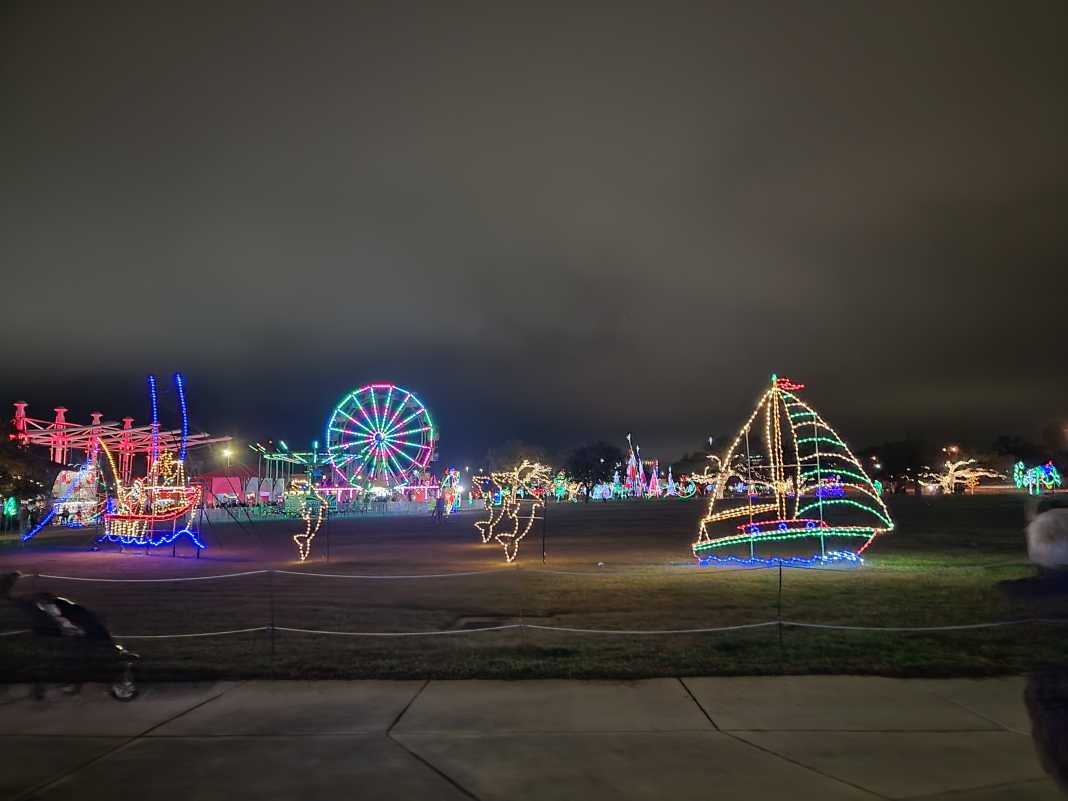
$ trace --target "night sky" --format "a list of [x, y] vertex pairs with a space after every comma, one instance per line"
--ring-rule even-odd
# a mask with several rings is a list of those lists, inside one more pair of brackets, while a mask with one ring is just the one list
[[0, 26], [0, 256], [4, 267], [2, 402], [24, 399], [41, 415], [62, 402], [81, 420], [92, 406], [110, 418], [147, 416], [144, 375], [185, 371], [196, 427], [246, 438], [283, 437], [296, 447], [321, 436], [325, 416], [343, 391], [370, 381], [393, 381], [419, 393], [440, 422], [443, 460], [477, 460], [489, 445], [515, 438], [556, 448], [634, 433], [645, 455], [670, 459], [738, 426], [773, 371], [808, 384], [803, 395], [856, 446], [909, 435], [988, 442], [998, 433], [1036, 434], [1047, 422], [1068, 418], [1068, 379], [1064, 371], [1068, 185], [1068, 4], [1051, 3], [648, 3], [645, 11], [453, 4], [175, 3], [83, 3], [61, 10], [27, 2], [5, 4]]

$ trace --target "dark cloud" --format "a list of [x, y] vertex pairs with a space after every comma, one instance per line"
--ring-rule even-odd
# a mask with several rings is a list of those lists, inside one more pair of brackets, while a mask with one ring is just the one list
[[444, 453], [465, 459], [494, 441], [521, 437], [551, 445], [636, 431], [651, 452], [673, 454], [735, 424], [772, 370], [808, 381], [810, 400], [855, 440], [917, 432], [984, 437], [1011, 430], [1032, 431], [1061, 414], [1067, 383], [1060, 365], [1068, 172], [1062, 3], [819, 4], [650, 4], [644, 10], [392, 4], [307, 8], [283, 3], [167, 8], [101, 3], [63, 10], [9, 3], [0, 50], [5, 127], [0, 132], [0, 252], [6, 269], [7, 391], [42, 406], [89, 404], [140, 413], [142, 373], [184, 368], [204, 427], [300, 440], [316, 437], [331, 401], [353, 384], [386, 378], [420, 391], [441, 419]]

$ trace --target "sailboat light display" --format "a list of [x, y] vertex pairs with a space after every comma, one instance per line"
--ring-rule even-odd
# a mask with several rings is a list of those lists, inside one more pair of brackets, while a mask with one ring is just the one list
[[795, 394], [804, 386], [773, 375], [771, 385], [724, 454], [693, 552], [701, 564], [736, 563], [757, 565], [862, 562], [860, 555], [878, 535], [893, 530], [893, 521], [879, 493], [857, 458], [833, 428]]

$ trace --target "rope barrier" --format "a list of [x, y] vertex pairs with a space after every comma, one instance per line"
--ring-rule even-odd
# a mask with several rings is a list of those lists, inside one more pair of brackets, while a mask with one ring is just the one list
[[342, 636], [359, 637], [402, 637], [425, 636], [452, 635], [525, 628], [527, 624], [516, 623], [495, 626], [467, 629], [438, 630], [415, 632], [348, 632], [328, 630], [319, 630], [285, 627], [275, 627], [276, 631], [295, 633]]
[[241, 629], [210, 632], [189, 633], [185, 634], [155, 635], [115, 635], [114, 638], [119, 640], [130, 639], [169, 639], [192, 638], [224, 636], [229, 635], [265, 631], [269, 630], [270, 626], [260, 626]]
[[78, 577], [44, 574], [36, 574], [37, 578], [57, 580], [108, 583], [150, 583], [173, 582], [200, 581], [256, 575], [272, 572], [268, 570], [255, 570], [242, 572], [204, 576], [137, 579], [121, 579], [90, 577]]
[[[468, 629], [458, 629], [405, 632], [360, 632], [282, 627], [261, 626], [230, 630], [176, 634], [131, 634], [113, 635], [116, 640], [137, 639], [175, 639], [212, 637], [268, 631], [334, 636], [361, 637], [414, 637], [471, 634], [486, 632], [522, 629], [583, 634], [637, 636], [654, 636], [711, 633], [755, 629], [776, 626], [825, 630], [915, 633], [972, 630], [1021, 625], [1068, 625], [1068, 618], [1030, 618], [1026, 619], [952, 625], [915, 627], [895, 626], [861, 626], [809, 623], [794, 621], [771, 621], [725, 626], [678, 629], [603, 629], [551, 626], [523, 623], [515, 623]], [[0, 632], [0, 638], [30, 633], [28, 629]]]
[[662, 635], [707, 633], [759, 628], [778, 625], [776, 620], [763, 622], [728, 626], [687, 629], [651, 630], [621, 630], [613, 629], [607, 630], [549, 626], [534, 624], [520, 624], [523, 628], [574, 633], [598, 634], [637, 635]]
[[[413, 637], [476, 634], [485, 632], [524, 629], [555, 632], [602, 635], [653, 636], [711, 633], [756, 629], [777, 626], [826, 630], [914, 633], [971, 630], [1021, 625], [1068, 625], [1068, 618], [1030, 618], [1026, 619], [952, 625], [915, 627], [895, 626], [861, 626], [809, 623], [794, 621], [769, 621], [725, 626], [678, 629], [604, 629], [552, 626], [524, 623], [514, 623], [467, 629], [434, 630], [406, 632], [340, 631], [274, 626], [262, 626], [231, 630], [178, 634], [133, 635], [117, 634], [114, 639], [174, 639], [223, 636], [264, 631], [273, 631], [304, 634], [355, 637]], [[0, 637], [28, 633], [29, 629], [0, 632]]]
[[283, 575], [335, 578], [345, 578], [369, 580], [418, 579], [456, 577], [481, 575], [516, 570], [520, 568], [496, 568], [491, 570], [426, 574], [392, 575], [375, 575], [318, 573], [299, 571], [277, 570], [271, 572]]
[[[676, 565], [668, 565], [662, 570], [643, 569], [618, 571], [564, 571], [545, 568], [504, 567], [485, 570], [422, 574], [343, 574], [288, 570], [261, 569], [241, 572], [184, 577], [142, 578], [133, 579], [74, 576], [39, 573], [36, 578], [66, 581], [109, 583], [155, 583], [217, 580], [273, 573], [280, 575], [368, 580], [411, 580], [478, 576], [515, 571], [570, 576], [597, 576], [608, 577], [676, 575], [704, 575], [702, 570], [670, 570]], [[716, 569], [716, 573], [761, 571], [770, 568], [763, 565], [753, 567]]]
[[1068, 624], [1068, 619], [1044, 618], [1030, 618], [1026, 619], [955, 625], [919, 627], [869, 626], [853, 626], [830, 624], [822, 624], [787, 621], [782, 621], [782, 625], [791, 627], [849, 631], [904, 632], [930, 632], [981, 629], [1028, 624]]

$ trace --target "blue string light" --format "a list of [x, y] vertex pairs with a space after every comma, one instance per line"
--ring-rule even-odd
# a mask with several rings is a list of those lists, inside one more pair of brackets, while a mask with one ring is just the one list
[[88, 460], [79, 470], [79, 474], [70, 484], [63, 494], [53, 505], [50, 511], [30, 530], [21, 537], [21, 541], [25, 542], [32, 538], [52, 520], [61, 504], [67, 501], [87, 473], [91, 463]]
[[184, 387], [184, 377], [179, 373], [174, 373], [174, 381], [176, 386], [182, 419], [181, 438], [179, 457], [179, 461], [184, 463], [186, 457], [189, 426], [187, 408]]
[[744, 558], [732, 556], [715, 556], [701, 557], [697, 560], [701, 566], [708, 566], [718, 564], [731, 564], [756, 567], [778, 566], [791, 567], [809, 567], [837, 563], [843, 563], [859, 566], [864, 564], [863, 558], [851, 552], [845, 551], [829, 551], [825, 554], [809, 558], [801, 557], [773, 557], [769, 558], [755, 557]]
[[151, 462], [154, 463], [158, 456], [159, 426], [158, 401], [156, 379], [155, 375], [148, 375], [148, 381], [150, 392], [152, 422], [151, 433]]
[[162, 534], [157, 538], [141, 536], [130, 536], [105, 534], [98, 538], [98, 542], [108, 541], [127, 545], [156, 547], [172, 543], [182, 535], [188, 535], [195, 547], [201, 550], [207, 548], [198, 537], [197, 533], [186, 527], [178, 530]]

